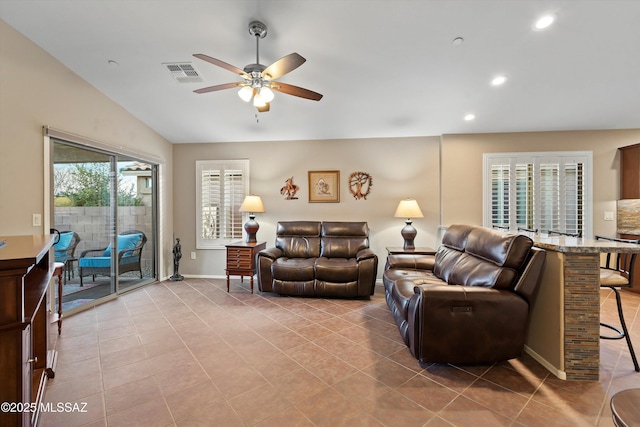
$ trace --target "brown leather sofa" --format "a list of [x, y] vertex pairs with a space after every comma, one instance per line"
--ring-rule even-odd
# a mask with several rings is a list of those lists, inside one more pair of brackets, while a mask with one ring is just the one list
[[509, 234], [481, 227], [465, 225], [451, 225], [444, 234], [442, 244], [434, 255], [397, 254], [388, 256], [383, 279], [387, 303], [404, 340], [414, 357], [423, 362], [474, 364], [495, 362], [520, 356], [524, 348], [529, 316], [529, 309], [538, 286], [546, 252], [532, 246], [532, 240], [528, 236]]
[[293, 221], [277, 223], [275, 246], [261, 251], [258, 255], [258, 284], [260, 291], [300, 296], [347, 297], [363, 297], [373, 295], [377, 271], [377, 256], [369, 247], [369, 230], [366, 222], [338, 222]]

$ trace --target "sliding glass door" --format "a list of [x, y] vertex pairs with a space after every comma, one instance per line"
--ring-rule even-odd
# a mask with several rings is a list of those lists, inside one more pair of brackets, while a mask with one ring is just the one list
[[56, 260], [65, 263], [65, 284], [61, 295], [56, 295], [56, 299], [62, 297], [63, 311], [77, 311], [114, 296], [120, 292], [136, 288], [156, 279], [155, 246], [155, 184], [156, 166], [128, 157], [92, 149], [65, 141], [53, 140], [52, 145], [53, 227], [60, 232], [60, 240], [54, 247]]

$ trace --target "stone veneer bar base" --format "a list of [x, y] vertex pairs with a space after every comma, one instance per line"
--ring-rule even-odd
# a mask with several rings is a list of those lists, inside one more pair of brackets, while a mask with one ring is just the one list
[[589, 254], [581, 253], [564, 253], [564, 347], [565, 371], [568, 380], [599, 380], [599, 362], [600, 340], [599, 336], [600, 308], [600, 287], [593, 284], [599, 283], [599, 271], [600, 255], [596, 253]]

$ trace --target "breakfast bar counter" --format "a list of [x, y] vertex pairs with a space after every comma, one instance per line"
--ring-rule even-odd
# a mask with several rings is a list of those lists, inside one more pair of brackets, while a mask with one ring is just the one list
[[600, 299], [599, 270], [601, 254], [609, 252], [640, 252], [640, 245], [591, 239], [540, 234], [528, 234], [534, 241], [534, 246], [547, 250], [547, 256], [539, 290], [531, 309], [531, 314], [526, 351], [559, 378], [570, 380], [599, 380], [600, 333]]

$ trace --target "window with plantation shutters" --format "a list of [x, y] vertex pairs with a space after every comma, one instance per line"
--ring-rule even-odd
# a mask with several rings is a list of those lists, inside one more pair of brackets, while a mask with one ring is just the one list
[[566, 233], [585, 235], [591, 235], [591, 174], [592, 152], [548, 152], [546, 153], [500, 153], [484, 155], [484, 225], [488, 227], [516, 230], [519, 228], [539, 231], [545, 233], [551, 230]]
[[197, 231], [196, 242], [196, 249], [220, 248], [229, 243], [242, 239], [243, 226], [244, 220], [243, 215], [239, 210], [241, 204], [249, 189], [249, 160], [224, 160], [222, 161], [196, 161], [196, 181], [197, 185], [196, 202], [196, 227]]

